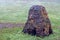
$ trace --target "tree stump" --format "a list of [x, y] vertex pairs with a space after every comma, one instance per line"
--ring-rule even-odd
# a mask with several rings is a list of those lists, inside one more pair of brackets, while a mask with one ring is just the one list
[[48, 36], [48, 35], [53, 33], [52, 30], [50, 21], [47, 14], [46, 10], [44, 6], [35, 5], [31, 7], [29, 11], [28, 18], [27, 22], [26, 22], [24, 27], [23, 32], [26, 33], [33, 35], [40, 36]]

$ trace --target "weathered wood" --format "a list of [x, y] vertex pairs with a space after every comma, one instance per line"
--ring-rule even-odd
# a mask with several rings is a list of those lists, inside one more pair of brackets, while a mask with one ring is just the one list
[[24, 33], [27, 33], [32, 35], [43, 36], [47, 36], [52, 33], [52, 30], [50, 21], [48, 17], [48, 15], [46, 11], [45, 7], [37, 5], [35, 5], [31, 7], [29, 11], [28, 18], [28, 19], [23, 30]]

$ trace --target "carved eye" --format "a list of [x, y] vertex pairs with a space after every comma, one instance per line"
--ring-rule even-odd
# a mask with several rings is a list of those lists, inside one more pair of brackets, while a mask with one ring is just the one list
[[34, 14], [38, 13], [38, 10], [34, 10]]

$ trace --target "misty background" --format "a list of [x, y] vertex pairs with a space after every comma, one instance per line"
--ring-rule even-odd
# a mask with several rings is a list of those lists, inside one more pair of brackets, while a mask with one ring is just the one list
[[13, 5], [14, 6], [22, 4], [22, 5], [25, 4], [25, 6], [28, 2], [29, 5], [38, 4], [45, 3], [50, 4], [48, 3], [53, 4], [57, 3], [60, 4], [60, 0], [0, 0], [0, 6], [4, 6]]
[[[51, 17], [56, 19], [60, 19], [58, 18], [56, 18], [56, 14], [57, 12], [59, 16], [60, 12], [60, 0], [0, 0], [0, 22], [26, 22], [28, 14], [29, 8], [33, 5], [43, 5], [47, 10], [50, 16]], [[24, 16], [24, 14], [25, 14], [25, 15]], [[53, 17], [53, 15], [54, 15], [54, 16]]]

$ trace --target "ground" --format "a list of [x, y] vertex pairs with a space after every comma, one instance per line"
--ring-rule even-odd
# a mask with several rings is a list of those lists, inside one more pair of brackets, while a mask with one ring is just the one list
[[[48, 13], [48, 16], [49, 16], [52, 26], [52, 29], [53, 29], [53, 34], [52, 34], [49, 36], [43, 38], [40, 37], [36, 37], [36, 36], [31, 36], [32, 35], [24, 34], [24, 33], [22, 33], [23, 26], [27, 19], [27, 16], [28, 16], [28, 12], [30, 5], [26, 4], [27, 5], [22, 8], [23, 5], [22, 6], [7, 6], [7, 7], [0, 7], [0, 40], [60, 40], [60, 5], [59, 4], [44, 4], [45, 7], [45, 6]], [[7, 23], [9, 24], [7, 25]], [[14, 23], [14, 25], [12, 23]], [[3, 26], [3, 28], [1, 28]], [[8, 26], [8, 28], [6, 26]], [[17, 25], [17, 24], [19, 24]], [[19, 25], [19, 27], [18, 26]], [[3, 10], [3, 11], [2, 10]], [[20, 25], [21, 24], [21, 25]], [[22, 24], [23, 24], [23, 25]], [[14, 26], [15, 25], [15, 26]], [[11, 27], [11, 28], [10, 28]]]

